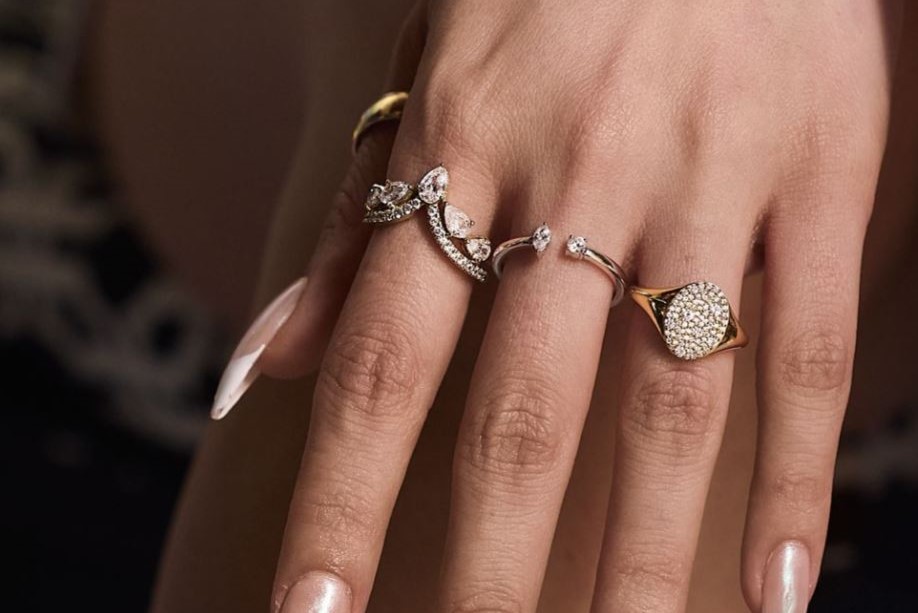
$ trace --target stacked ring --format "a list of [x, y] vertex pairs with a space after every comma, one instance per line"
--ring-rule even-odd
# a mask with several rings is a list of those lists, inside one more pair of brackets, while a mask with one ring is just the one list
[[409, 95], [407, 92], [391, 92], [383, 95], [368, 108], [360, 117], [352, 133], [352, 152], [355, 156], [361, 142], [372, 127], [381, 123], [400, 120]]
[[[672, 354], [680, 359], [695, 360], [722, 351], [744, 347], [748, 339], [722, 289], [713, 283], [701, 281], [677, 287], [660, 289], [631, 287], [631, 297], [649, 316]], [[491, 242], [485, 237], [470, 235], [475, 222], [463, 211], [445, 200], [450, 173], [441, 165], [425, 173], [416, 186], [402, 181], [389, 181], [371, 186], [367, 199], [364, 223], [380, 225], [403, 221], [426, 205], [429, 226], [439, 247], [455, 265], [477, 280], [485, 281], [487, 274], [482, 265], [491, 255]], [[613, 259], [589, 247], [584, 237], [571, 235], [566, 244], [566, 253], [597, 266], [613, 281], [614, 287], [610, 308], [622, 301], [628, 285], [624, 271]], [[362, 139], [372, 127], [383, 122], [400, 120], [408, 96], [408, 92], [392, 92], [382, 96], [363, 113], [352, 135], [352, 146], [355, 154]], [[504, 259], [508, 253], [524, 248], [532, 248], [539, 256], [551, 242], [552, 234], [547, 224], [541, 224], [531, 235], [504, 241], [493, 251], [492, 268], [497, 278], [501, 277]]]
[[449, 182], [449, 172], [441, 165], [425, 173], [416, 186], [402, 181], [387, 181], [382, 185], [376, 184], [371, 187], [366, 202], [365, 223], [376, 225], [390, 224], [407, 219], [420, 209], [426, 206], [429, 226], [437, 244], [452, 262], [470, 276], [482, 282], [486, 280], [487, 273], [481, 265], [491, 256], [491, 241], [485, 237], [472, 235], [471, 230], [475, 222], [460, 208], [446, 201], [446, 193]]
[[713, 283], [701, 281], [674, 288], [656, 289], [632, 287], [631, 295], [634, 300], [650, 317], [671, 353], [678, 358], [686, 360], [696, 360], [721, 351], [744, 347], [748, 342], [748, 338], [738, 321], [722, 289]]
[[494, 251], [492, 262], [492, 268], [497, 278], [501, 278], [503, 267], [503, 261], [507, 254], [519, 249], [528, 248], [532, 248], [538, 255], [542, 254], [551, 242], [552, 234], [548, 225], [543, 223], [529, 236], [515, 238], [502, 242]]

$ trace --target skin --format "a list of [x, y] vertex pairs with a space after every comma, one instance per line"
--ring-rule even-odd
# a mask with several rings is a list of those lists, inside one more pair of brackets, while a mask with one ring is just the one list
[[[474, 6], [431, 2], [407, 29], [403, 49], [422, 50], [409, 104], [388, 159], [388, 177], [414, 177], [441, 159], [454, 176], [450, 199], [469, 210], [487, 236], [525, 235], [543, 219], [555, 227], [585, 229], [645, 287], [672, 287], [698, 278], [716, 281], [737, 308], [745, 271], [757, 268], [757, 245], [764, 253], [763, 308], [757, 360], [760, 433], [744, 538], [742, 585], [749, 606], [759, 608], [766, 559], [784, 541], [795, 540], [810, 550], [810, 576], [817, 577], [827, 523], [834, 458], [852, 373], [861, 254], [885, 141], [893, 35], [879, 4], [858, 2], [794, 5], [689, 6], [676, 11], [670, 3], [527, 5], [518, 2]], [[375, 233], [364, 250], [358, 203], [389, 147], [382, 136], [351, 171], [311, 266], [311, 280], [303, 300], [263, 364], [269, 374], [288, 375], [308, 366], [337, 298], [347, 294], [318, 373], [311, 421], [276, 577], [274, 602], [279, 606], [289, 585], [309, 570], [332, 571], [347, 581], [358, 609], [366, 606], [392, 510], [428, 409], [432, 405], [460, 335], [472, 287], [467, 278], [443, 270], [442, 256], [428, 247], [422, 224], [406, 223]], [[522, 257], [510, 261], [493, 303], [457, 436], [443, 571], [437, 594], [437, 610], [535, 610], [556, 524], [591, 401], [612, 288], [595, 270], [559, 257], [545, 257], [538, 266]], [[632, 314], [622, 361], [615, 448], [615, 468], [592, 604], [593, 611], [684, 610], [704, 507], [726, 422], [735, 357], [724, 353], [691, 364], [673, 360], [647, 322]], [[392, 84], [401, 87], [410, 71], [399, 58]]]
[[[707, 525], [722, 526], [716, 515], [722, 513], [732, 528], [742, 524], [742, 509], [736, 514], [735, 507], [743, 505], [743, 496], [735, 493], [742, 489], [743, 471], [737, 465], [708, 492], [709, 471], [713, 468], [721, 431], [726, 420], [726, 381], [734, 356], [720, 356], [692, 366], [674, 362], [662, 351], [646, 320], [633, 314], [614, 312], [607, 331], [605, 348], [597, 342], [605, 328], [606, 309], [597, 307], [609, 298], [604, 278], [590, 268], [564, 259], [558, 252], [534, 265], [523, 255], [508, 262], [506, 276], [492, 305], [487, 295], [472, 306], [469, 328], [463, 341], [467, 350], [459, 352], [459, 364], [453, 367], [440, 396], [460, 400], [466, 394], [463, 374], [472, 359], [489, 310], [490, 319], [461, 427], [455, 424], [460, 407], [450, 411], [451, 400], [440, 401], [446, 414], [433, 418], [417, 452], [425, 462], [432, 460], [430, 468], [411, 466], [402, 500], [435, 500], [433, 513], [417, 515], [403, 504], [397, 509], [391, 535], [395, 551], [410, 552], [403, 544], [410, 534], [406, 526], [421, 528], [418, 539], [435, 542], [441, 530], [447, 530], [445, 571], [439, 584], [423, 571], [412, 595], [396, 579], [398, 565], [419, 569], [409, 558], [394, 560], [391, 555], [384, 563], [376, 600], [381, 610], [399, 610], [399, 602], [430, 602], [426, 599], [438, 598], [442, 609], [456, 608], [459, 605], [496, 608], [488, 603], [499, 600], [502, 607], [534, 608], [540, 577], [550, 554], [545, 590], [541, 593], [543, 610], [565, 610], [560, 604], [572, 602], [572, 594], [584, 594], [563, 581], [571, 578], [573, 586], [591, 588], [599, 548], [599, 538], [606, 515], [605, 500], [612, 464], [602, 448], [610, 436], [616, 436], [616, 476], [612, 484], [614, 505], [609, 506], [607, 539], [617, 551], [627, 550], [629, 543], [640, 543], [622, 573], [622, 561], [614, 556], [605, 555], [599, 573], [598, 607], [613, 606], [618, 610], [677, 610], [685, 602], [690, 564], [678, 566], [679, 576], [661, 576], [659, 560], [648, 560], [647, 552], [664, 550], [670, 555], [693, 557], [705, 494], [717, 504], [709, 505]], [[539, 162], [544, 143], [526, 143], [526, 129], [513, 133], [518, 118], [505, 118], [514, 154], [487, 152], [499, 150], [504, 138], [468, 137], [468, 129], [457, 130], [456, 140], [477, 144], [474, 153], [463, 153], [457, 144], [456, 151], [425, 154], [425, 147], [437, 150], [451, 122], [412, 124], [407, 114], [390, 162], [389, 177], [415, 177], [428, 166], [430, 159], [443, 160], [455, 175], [451, 198], [475, 216], [480, 227], [490, 225], [490, 235], [504, 237], [528, 233], [532, 227], [545, 218], [556, 228], [589, 228], [592, 243], [624, 263], [639, 281], [660, 286], [705, 277], [720, 283], [738, 308], [741, 301], [743, 320], [752, 320], [749, 327], [757, 339], [766, 335], [757, 329], [757, 277], [747, 283], [743, 300], [737, 297], [743, 269], [750, 258], [747, 249], [755, 237], [766, 246], [765, 288], [762, 308], [764, 325], [769, 325], [769, 304], [782, 296], [793, 276], [810, 281], [824, 279], [827, 253], [854, 260], [837, 262], [836, 276], [852, 284], [851, 270], [858, 270], [859, 246], [866, 216], [869, 212], [885, 127], [885, 58], [877, 14], [875, 45], [867, 45], [875, 53], [872, 69], [850, 76], [858, 91], [877, 94], [880, 101], [857, 100], [855, 106], [870, 106], [876, 114], [834, 127], [841, 133], [853, 127], [858, 134], [822, 132], [825, 126], [817, 122], [820, 132], [791, 112], [825, 108], [813, 101], [811, 91], [801, 94], [802, 101], [782, 90], [781, 102], [775, 102], [769, 87], [747, 94], [752, 107], [778, 105], [792, 116], [776, 124], [773, 119], [742, 115], [742, 125], [780, 127], [787, 131], [772, 135], [781, 146], [757, 143], [756, 151], [778, 150], [773, 161], [768, 155], [756, 159], [755, 164], [742, 164], [750, 146], [747, 138], [736, 153], [722, 153], [731, 143], [715, 142], [708, 146], [687, 146], [671, 152], [672, 142], [704, 143], [684, 136], [684, 125], [708, 125], [711, 117], [721, 116], [704, 106], [689, 110], [681, 103], [672, 103], [678, 113], [659, 111], [638, 123], [633, 130], [641, 134], [661, 133], [659, 142], [645, 143], [640, 138], [626, 143], [603, 143], [590, 147], [590, 154], [581, 157], [561, 149]], [[428, 397], [399, 399], [400, 403], [411, 407], [412, 415], [352, 410], [354, 422], [340, 428], [341, 433], [367, 432], [358, 444], [355, 438], [322, 442], [325, 433], [336, 430], [333, 425], [322, 426], [322, 412], [349, 400], [322, 396], [322, 384], [317, 387], [310, 437], [297, 489], [294, 495], [284, 552], [279, 569], [278, 586], [288, 583], [283, 577], [301, 574], [305, 569], [329, 569], [347, 578], [362, 601], [367, 599], [383, 532], [407, 456], [438, 382], [428, 383], [430, 372], [423, 373], [420, 392]], [[216, 475], [232, 473], [242, 484], [262, 483], [264, 496], [257, 497], [259, 518], [265, 522], [252, 534], [247, 550], [240, 547], [239, 537], [226, 535], [226, 554], [249, 567], [238, 576], [252, 575], [252, 561], [271, 559], [280, 539], [276, 528], [283, 523], [283, 510], [293, 479], [294, 458], [298, 455], [302, 428], [288, 429], [288, 425], [302, 424], [300, 405], [295, 402], [297, 390], [287, 389], [286, 394], [273, 385], [255, 391], [248, 404], [276, 404], [272, 412], [240, 408], [240, 415], [233, 425], [208, 436], [185, 508], [206, 508], [205, 498], [227, 503], [225, 511], [237, 519], [211, 519], [212, 525], [246, 526], [245, 518], [254, 510], [238, 505], [232, 485]], [[332, 352], [345, 346], [348, 320], [366, 326], [367, 303], [387, 309], [386, 291], [393, 291], [393, 286], [379, 289], [363, 285], [385, 277], [388, 286], [394, 283], [394, 288], [416, 289], [410, 281], [421, 275], [442, 285], [435, 286], [435, 295], [414, 296], [411, 292], [398, 298], [422, 305], [421, 320], [409, 322], [421, 332], [426, 319], [422, 314], [440, 304], [434, 324], [442, 341], [444, 327], [456, 337], [459, 331], [448, 327], [461, 319], [464, 296], [471, 290], [470, 281], [454, 273], [427, 242], [423, 226], [406, 224], [376, 233], [330, 344]], [[777, 406], [771, 413], [781, 415], [782, 404], [794, 405], [787, 399], [769, 401], [768, 392], [779, 385], [763, 383], [761, 375], [770, 366], [783, 377], [823, 377], [820, 384], [781, 381], [781, 389], [814, 393], [799, 403], [827, 421], [813, 428], [812, 439], [802, 442], [771, 436], [772, 443], [818, 450], [806, 463], [827, 483], [847, 385], [848, 362], [853, 349], [844, 352], [842, 359], [825, 360], [838, 352], [826, 340], [842, 336], [837, 330], [814, 332], [813, 326], [827, 322], [784, 322], [779, 316], [771, 321], [775, 345], [782, 339], [781, 330], [792, 323], [797, 332], [806, 328], [809, 342], [823, 341], [795, 352], [767, 349], [767, 344], [752, 348], [741, 359], [740, 369], [748, 372], [753, 351], [758, 351], [763, 425], [768, 418], [764, 407]], [[761, 573], [762, 557], [768, 556], [769, 546], [789, 537], [807, 540], [816, 552], [820, 549], [827, 507], [814, 513], [778, 513], [779, 517], [755, 516], [755, 508], [767, 509], [769, 499], [805, 491], [802, 488], [779, 488], [766, 493], [763, 504], [753, 502], [745, 552], [744, 583], [752, 582], [752, 590], [747, 587], [747, 597], [755, 608], [757, 573]], [[324, 341], [322, 330], [328, 329], [326, 314], [337, 310], [336, 301], [307, 301], [264, 364], [274, 374], [295, 374], [298, 369], [307, 370], [318, 355]], [[179, 522], [173, 542], [181, 541], [182, 545], [173, 548], [164, 588], [161, 590], [160, 603], [170, 600], [189, 607], [193, 597], [190, 590], [181, 590], [182, 551], [205, 551], [215, 530], [188, 518]], [[723, 257], [724, 244], [718, 242], [716, 258], [705, 251], [711, 246], [695, 234], [670, 236], [671, 225], [697, 226], [693, 220], [725, 218], [732, 221], [738, 214], [748, 215], [746, 239], [733, 258]], [[341, 204], [361, 199], [369, 180], [378, 180], [384, 174], [391, 134], [374, 136], [346, 181]], [[334, 512], [351, 509], [349, 498], [326, 497], [332, 486], [361, 483], [360, 474], [366, 474], [366, 464], [380, 458], [385, 477], [372, 486], [387, 485], [386, 492], [350, 489], [349, 492], [367, 503], [369, 526], [351, 523], [352, 530], [367, 530], [355, 539], [348, 526], [348, 516], [336, 517]], [[643, 456], [626, 452], [643, 442], [628, 438], [629, 410], [644, 419], [690, 419], [700, 414], [705, 426], [696, 432], [665, 427], [647, 428], [655, 438], [644, 441]], [[734, 402], [719, 462], [730, 464], [731, 460], [751, 461], [742, 441], [751, 434], [748, 401], [745, 411]], [[449, 528], [435, 518], [446, 508], [437, 485], [440, 470], [450, 459], [444, 441], [473, 441], [459, 447], [454, 464], [452, 517]], [[677, 401], [679, 392], [669, 388], [654, 392], [652, 398], [671, 397], [677, 400], [639, 404], [634, 399], [648, 393], [648, 386], [657, 386], [659, 379], [695, 381], [708, 376], [707, 393], [694, 394], [691, 402]], [[532, 332], [505, 329], [521, 323], [507, 316], [508, 309], [526, 313], [531, 323], [549, 321], [558, 328], [550, 330], [544, 346], [519, 346], [519, 338], [532, 338]], [[540, 394], [543, 398], [521, 404], [519, 391], [501, 394], [502, 387], [521, 373], [507, 373], [507, 364], [521, 365], [527, 389], [543, 389], [550, 377], [561, 375], [550, 387], [559, 391]], [[361, 245], [360, 227], [352, 221], [355, 213], [332, 214], [339, 224], [331, 224], [328, 233], [344, 232], [350, 242], [344, 244]], [[660, 509], [668, 527], [666, 533], [630, 521], [643, 519], [632, 511], [638, 504]], [[601, 349], [604, 357], [598, 380], [603, 384], [592, 394], [593, 411], [589, 414], [585, 437], [577, 449], [577, 436], [581, 426], [574, 420], [585, 418], [595, 364]], [[838, 72], [852, 71], [871, 54], [859, 47], [837, 52]], [[556, 365], [539, 363], [539, 356], [546, 351], [566, 351], [573, 338], [581, 348], [575, 355], [563, 355], [556, 363], [571, 363], [570, 371], [554, 372]], [[804, 225], [801, 220], [818, 220], [806, 230], [826, 232], [809, 248], [816, 253], [801, 248], [791, 226]], [[342, 443], [349, 452], [348, 464], [324, 459], [334, 465], [326, 469], [316, 457], [317, 446], [333, 449]], [[549, 553], [551, 530], [563, 497], [567, 477], [564, 473], [574, 464], [575, 469], [560, 517], [559, 537]], [[692, 91], [686, 84], [679, 85], [678, 77], [661, 78], [658, 86], [666, 93], [654, 97], [656, 99], [678, 99], [674, 91]], [[365, 390], [358, 396], [380, 408], [393, 401], [390, 389]], [[394, 249], [412, 254], [408, 271], [400, 274], [385, 257]], [[251, 588], [243, 594], [262, 599], [265, 569], [253, 573], [258, 577], [241, 582]], [[734, 189], [732, 183], [752, 192], [750, 185], [762, 187], [760, 196], [718, 195], [717, 188]], [[535, 115], [565, 116], [559, 107], [570, 108], [571, 102], [552, 100], [552, 108], [540, 108], [531, 112]], [[233, 573], [212, 574], [222, 580], [224, 597], [239, 607], [241, 588], [226, 590], [226, 579]], [[287, 265], [272, 267], [267, 285], [280, 289], [278, 281], [270, 281], [270, 275], [280, 278], [298, 266], [288, 258]], [[392, 420], [389, 430], [380, 427], [361, 429], [359, 420], [377, 417]], [[679, 124], [680, 129], [660, 127], [659, 116], [686, 116], [692, 120]], [[689, 251], [672, 262], [668, 244], [698, 245], [698, 252]], [[638, 486], [628, 487], [628, 466], [649, 471]], [[372, 368], [397, 368], [385, 355], [368, 356]], [[581, 147], [580, 141], [564, 131], [571, 127], [557, 128], [562, 134], [553, 142], [568, 143], [574, 149]], [[434, 347], [431, 351], [443, 351], [448, 355], [430, 361], [432, 370], [443, 369], [452, 347]], [[785, 160], [784, 144], [791, 146], [792, 153], [812, 149], [821, 154]], [[465, 84], [493, 82], [487, 78], [452, 75], [448, 80]], [[737, 601], [725, 596], [725, 602], [696, 610], [735, 610]], [[334, 500], [335, 504], [320, 507], [329, 511], [327, 514], [302, 513], [316, 507], [310, 500]], [[748, 399], [751, 377], [742, 377], [734, 394]], [[414, 102], [429, 80], [422, 65], [419, 82], [412, 88]], [[576, 197], [538, 198], [536, 194], [566, 193], [575, 188], [586, 193]], [[439, 16], [451, 25], [441, 27], [453, 33], [463, 24], [459, 16]], [[624, 370], [628, 384], [621, 390], [606, 382]], [[411, 355], [425, 347], [417, 339], [410, 339], [420, 349], [400, 349], [389, 352], [393, 356]], [[696, 577], [696, 586], [721, 575], [704, 565], [707, 571]], [[565, 426], [556, 430], [541, 427], [547, 414]], [[701, 560], [712, 559], [704, 554], [716, 548], [714, 541], [702, 539]], [[783, 36], [801, 25], [795, 18], [781, 23]], [[321, 243], [314, 262], [329, 256], [330, 241]], [[759, 491], [768, 460], [764, 452], [759, 455]], [[574, 290], [582, 294], [573, 312], [565, 300]], [[660, 165], [659, 169], [618, 168], [624, 163]], [[264, 440], [266, 435], [279, 442], [267, 451], [253, 438]], [[293, 179], [288, 199], [307, 192]], [[609, 202], [594, 213], [578, 202]], [[774, 265], [779, 270], [772, 272], [772, 264], [785, 256], [784, 266], [793, 273], [782, 276], [777, 273], [781, 270], [779, 262]], [[382, 454], [381, 442], [401, 438], [393, 444], [394, 453]], [[714, 207], [719, 201], [742, 202], [730, 206], [728, 215]], [[441, 58], [464, 58], [458, 51], [442, 50], [436, 54]], [[776, 313], [801, 314], [797, 303], [774, 311]], [[688, 487], [673, 488], [661, 480], [661, 474], [679, 483], [688, 482]], [[774, 529], [776, 536], [755, 534], [756, 525]], [[825, 383], [840, 370], [844, 376], [828, 390]], [[423, 558], [432, 559], [440, 553], [435, 547], [421, 551]], [[572, 319], [582, 318], [578, 325], [594, 327], [586, 330], [567, 326]], [[535, 81], [531, 74], [511, 78], [523, 84]], [[334, 358], [326, 358], [322, 376], [328, 377]], [[513, 196], [525, 187], [537, 186], [532, 195]], [[441, 41], [433, 29], [424, 56], [430, 57], [431, 40]], [[602, 233], [610, 218], [623, 226]], [[842, 340], [853, 345], [853, 313], [849, 317], [850, 337]], [[649, 9], [641, 17], [653, 21], [662, 18]], [[827, 104], [840, 102], [837, 95], [824, 92]], [[323, 267], [310, 265], [313, 284]], [[642, 86], [648, 82], [644, 73], [631, 77]], [[645, 536], [672, 538], [675, 543], [648, 540]], [[669, 488], [665, 500], [651, 497], [664, 488]], [[737, 231], [726, 227], [717, 235], [732, 237]], [[618, 424], [610, 417], [610, 408], [619, 407]], [[427, 117], [440, 117], [435, 106], [423, 113]], [[648, 459], [650, 449], [670, 451]], [[732, 68], [740, 52], [727, 53]], [[308, 153], [298, 161], [298, 167], [308, 167]], [[838, 308], [844, 322], [845, 309], [834, 303], [823, 308]], [[755, 542], [764, 543], [764, 554], [756, 554]], [[864, 85], [865, 80], [878, 79], [881, 87]], [[797, 258], [813, 258], [820, 264], [808, 265]], [[846, 291], [829, 297], [843, 303]], [[500, 162], [515, 159], [514, 168], [508, 169]], [[732, 88], [727, 102], [739, 104]], [[775, 68], [775, 73], [786, 74], [786, 63]], [[536, 97], [524, 97], [535, 104], [548, 104]], [[854, 160], [845, 157], [853, 151], [864, 156]], [[255, 459], [245, 450], [263, 449]], [[335, 466], [348, 466], [343, 475], [335, 472]], [[345, 276], [341, 296], [351, 287]], [[821, 49], [812, 36], [804, 42]], [[685, 193], [698, 193], [687, 205]], [[288, 226], [286, 232], [295, 233], [301, 225]], [[633, 584], [642, 581], [660, 582], [651, 586]], [[516, 339], [513, 344], [505, 337], [515, 331]], [[858, 236], [852, 238], [838, 231], [849, 230]], [[827, 503], [827, 491], [815, 503]], [[622, 209], [614, 208], [619, 201], [630, 203]], [[347, 260], [351, 251], [334, 254]], [[373, 296], [361, 304], [360, 293]], [[842, 164], [845, 172], [825, 164]], [[359, 250], [352, 260], [357, 263], [363, 254]], [[534, 168], [540, 169], [539, 176], [527, 174]], [[604, 462], [606, 468], [596, 469], [591, 465]], [[811, 88], [813, 79], [799, 78]], [[865, 27], [864, 15], [858, 21], [859, 28]], [[729, 175], [730, 180], [716, 181], [719, 176]], [[501, 422], [501, 416], [520, 418]], [[266, 475], [272, 475], [272, 483], [263, 482]], [[648, 488], [648, 481], [657, 480], [657, 485]], [[783, 503], [794, 502], [791, 496], [782, 499]], [[602, 199], [595, 194], [615, 193]], [[617, 91], [619, 80], [608, 88]], [[470, 180], [455, 180], [470, 173]], [[287, 221], [302, 214], [287, 214]], [[489, 191], [503, 193], [489, 198]], [[543, 310], [532, 312], [533, 303]], [[354, 381], [368, 377], [351, 375]], [[731, 275], [736, 278], [733, 285], [728, 284]], [[487, 102], [501, 109], [500, 102]], [[589, 607], [589, 597], [580, 608]], [[415, 419], [408, 424], [396, 420]], [[698, 471], [687, 475], [676, 471]], [[524, 25], [515, 28], [529, 33]], [[549, 398], [555, 392], [563, 398]], [[623, 83], [629, 83], [624, 76], [618, 77]], [[466, 111], [461, 116], [477, 116]], [[751, 51], [743, 45], [742, 54]], [[616, 168], [610, 177], [608, 167]], [[799, 337], [800, 334], [787, 334], [787, 337]], [[493, 225], [488, 220], [493, 211]], [[180, 610], [179, 608], [163, 608], [162, 610]]]

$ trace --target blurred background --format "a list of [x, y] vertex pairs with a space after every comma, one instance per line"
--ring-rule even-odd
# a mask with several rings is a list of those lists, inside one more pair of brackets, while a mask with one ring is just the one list
[[[146, 609], [165, 532], [223, 363], [246, 321], [271, 213], [294, 148], [306, 96], [302, 48], [296, 22], [286, 18], [297, 0], [276, 0], [272, 3], [170, 0], [0, 0], [0, 360], [3, 386], [0, 452], [7, 491], [0, 506], [4, 551], [13, 571], [5, 575], [4, 611], [88, 610], [130, 612]], [[885, 426], [845, 435], [824, 575], [812, 611], [839, 612], [918, 611], [915, 553], [918, 546], [918, 418], [904, 405]]]
[[0, 506], [4, 551], [13, 571], [4, 578], [4, 611], [70, 610], [145, 611], [164, 534], [196, 441], [204, 425], [213, 391], [233, 339], [245, 325], [270, 217], [297, 135], [303, 101], [297, 48], [284, 3], [87, 0], [0, 0], [0, 360], [4, 390], [0, 450], [7, 491]]

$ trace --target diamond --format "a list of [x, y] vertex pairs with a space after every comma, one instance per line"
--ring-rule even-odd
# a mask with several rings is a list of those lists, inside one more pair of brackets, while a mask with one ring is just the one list
[[425, 174], [418, 184], [418, 197], [424, 202], [428, 204], [433, 204], [438, 202], [445, 197], [449, 179], [448, 171], [442, 166], [438, 166]]
[[685, 286], [676, 293], [666, 309], [663, 325], [663, 335], [669, 349], [674, 356], [687, 360], [693, 360], [706, 356], [717, 347], [723, 339], [730, 320], [730, 307], [724, 292], [716, 284], [705, 282], [696, 282]]
[[423, 204], [418, 198], [414, 198], [401, 205], [394, 205], [369, 211], [365, 216], [363, 222], [371, 224], [376, 224], [389, 223], [402, 220], [417, 211]]
[[385, 205], [391, 205], [400, 203], [404, 201], [410, 196], [411, 190], [411, 186], [407, 183], [398, 181], [394, 182], [387, 181], [378, 196], [380, 202]]
[[380, 206], [380, 195], [382, 194], [384, 187], [378, 184], [373, 184], [370, 189], [365, 204], [366, 210], [370, 211], [375, 209]]
[[487, 271], [462, 254], [455, 246], [448, 235], [443, 223], [438, 205], [427, 205], [428, 220], [430, 228], [433, 232], [436, 242], [441, 249], [455, 265], [474, 278], [479, 281], [484, 282], [487, 277]]
[[468, 215], [456, 206], [447, 203], [444, 208], [443, 213], [444, 222], [447, 229], [451, 236], [456, 238], [465, 239], [474, 223]]
[[467, 251], [472, 259], [477, 262], [482, 262], [488, 259], [491, 254], [491, 243], [487, 238], [477, 237], [467, 239], [465, 245]]
[[566, 247], [568, 254], [579, 257], [581, 257], [585, 254], [587, 247], [587, 242], [584, 237], [571, 235], [566, 243]]
[[543, 253], [551, 242], [552, 234], [550, 229], [547, 224], [542, 224], [534, 231], [530, 238], [532, 246], [537, 253]]

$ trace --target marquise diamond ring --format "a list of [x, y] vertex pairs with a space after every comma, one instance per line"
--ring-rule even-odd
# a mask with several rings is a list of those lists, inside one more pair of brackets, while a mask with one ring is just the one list
[[416, 186], [402, 181], [387, 181], [383, 184], [375, 184], [370, 188], [366, 203], [365, 223], [376, 225], [395, 223], [406, 219], [422, 208], [426, 207], [429, 226], [437, 244], [452, 262], [470, 276], [482, 282], [486, 280], [487, 274], [482, 265], [491, 255], [491, 244], [490, 239], [472, 234], [474, 222], [462, 209], [446, 201], [446, 196], [449, 183], [449, 172], [441, 165], [425, 173]]

